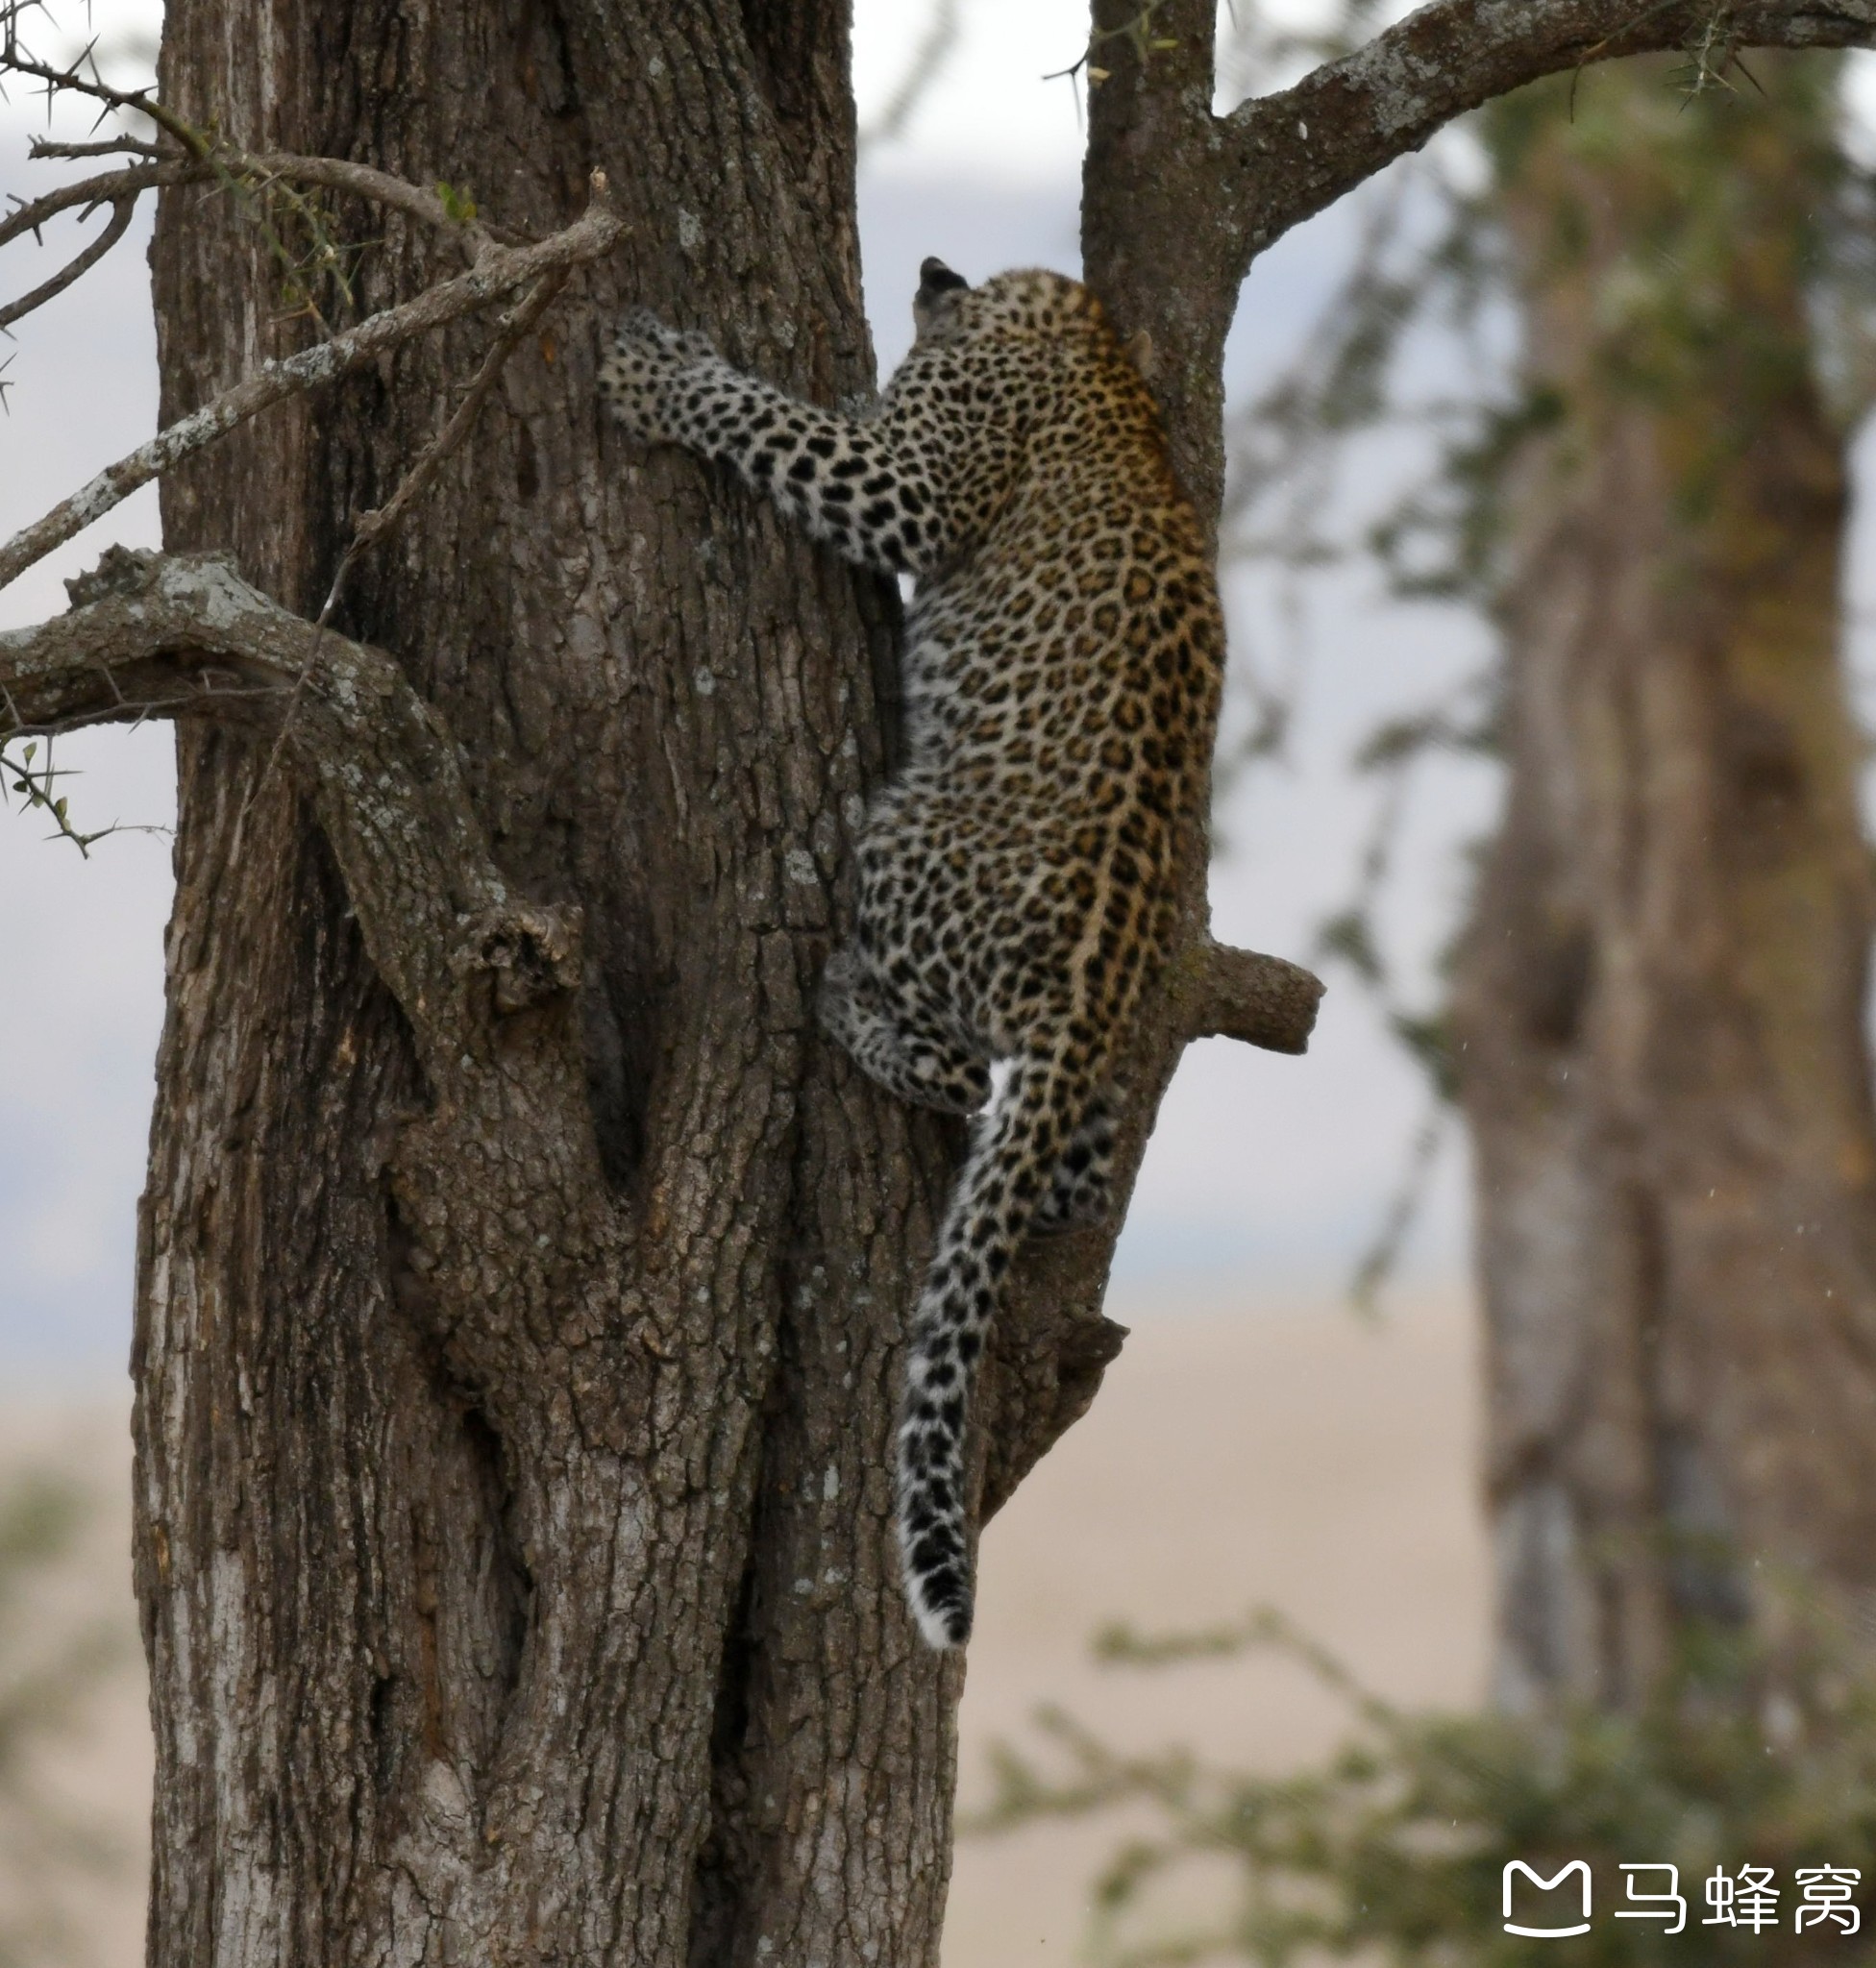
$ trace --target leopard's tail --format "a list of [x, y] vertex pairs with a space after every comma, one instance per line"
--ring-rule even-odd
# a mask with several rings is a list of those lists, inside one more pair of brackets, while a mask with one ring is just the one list
[[1016, 1254], [1093, 1091], [1088, 1070], [1060, 1052], [1036, 1051], [996, 1070], [992, 1100], [975, 1122], [973, 1144], [952, 1193], [912, 1323], [898, 1460], [898, 1523], [908, 1602], [925, 1639], [936, 1649], [960, 1648], [969, 1638], [974, 1611], [965, 1491], [964, 1440], [970, 1390]]

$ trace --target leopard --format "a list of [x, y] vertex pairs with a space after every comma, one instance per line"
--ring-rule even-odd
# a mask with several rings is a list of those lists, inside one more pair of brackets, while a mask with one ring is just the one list
[[640, 444], [679, 446], [728, 471], [852, 564], [909, 580], [901, 652], [904, 726], [901, 761], [870, 801], [858, 833], [855, 927], [824, 966], [819, 1020], [866, 1074], [902, 1101], [969, 1118], [969, 1140], [909, 1322], [896, 1460], [897, 1528], [906, 1598], [920, 1635], [941, 1652], [968, 1642], [975, 1603], [966, 1451], [969, 1398], [1020, 1251], [1030, 1235], [1098, 1224], [1110, 1212], [1123, 1095], [1118, 1072], [1148, 982], [1169, 960], [1176, 923], [1179, 830], [1202, 806], [1218, 713], [1225, 643], [1207, 531], [1175, 475], [1145, 342], [1123, 343], [1087, 284], [1049, 269], [1015, 269], [973, 284], [935, 257], [922, 264], [911, 348], [878, 398], [854, 414], [795, 397], [728, 363], [706, 335], [636, 309], [622, 321], [599, 381], [613, 416]]

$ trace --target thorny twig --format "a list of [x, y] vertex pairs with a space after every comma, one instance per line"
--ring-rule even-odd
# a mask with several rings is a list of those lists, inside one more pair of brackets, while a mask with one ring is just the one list
[[0, 248], [29, 233], [38, 241], [41, 228], [54, 217], [76, 208], [83, 212], [164, 185], [201, 180], [211, 174], [199, 160], [173, 160], [165, 162], [147, 162], [122, 168], [59, 187], [33, 200], [18, 202], [0, 221]]
[[1170, 0], [1146, 0], [1138, 12], [1126, 21], [1112, 28], [1093, 30], [1081, 56], [1072, 65], [1044, 75], [1043, 81], [1065, 79], [1074, 81], [1085, 72], [1092, 86], [1107, 80], [1110, 71], [1096, 64], [1093, 59], [1098, 48], [1108, 42], [1123, 39], [1133, 47], [1137, 60], [1144, 64], [1152, 53], [1168, 51], [1179, 45], [1175, 39], [1153, 34], [1153, 17]]
[[60, 272], [14, 302], [0, 305], [0, 331], [37, 308], [79, 280], [121, 239], [128, 229], [135, 212], [135, 198], [126, 196], [113, 203], [111, 217], [100, 235], [71, 259]]
[[[205, 156], [208, 138], [156, 99], [148, 89], [122, 90], [106, 84], [97, 69], [94, 41], [87, 45], [74, 62], [62, 68], [29, 56], [16, 42], [16, 8], [8, 11], [5, 42], [0, 44], [0, 71], [43, 83], [48, 101], [62, 93], [80, 94], [104, 105], [104, 113], [137, 114], [156, 124], [193, 156]], [[80, 64], [89, 61], [92, 74], [86, 78]]]
[[612, 209], [603, 173], [593, 174], [592, 202], [580, 221], [529, 248], [492, 247], [470, 271], [368, 319], [295, 356], [269, 363], [112, 465], [0, 548], [0, 589], [145, 483], [274, 405], [333, 381], [424, 333], [484, 308], [513, 289], [605, 256], [624, 234], [625, 226]]
[[210, 157], [171, 158], [135, 165], [59, 187], [33, 201], [21, 203], [0, 222], [0, 247], [30, 231], [36, 236], [48, 220], [72, 208], [86, 209], [164, 185], [232, 180], [246, 190], [264, 190], [277, 181], [353, 195], [461, 238], [474, 258], [484, 243], [527, 244], [524, 235], [463, 215], [460, 204], [365, 165], [343, 160], [281, 152], [252, 152], [222, 143]]
[[[270, 250], [305, 296], [305, 310], [320, 318], [303, 284], [308, 266], [334, 274], [348, 300], [351, 296], [343, 269], [344, 250], [333, 241], [321, 209], [304, 194], [307, 186], [354, 196], [438, 230], [458, 242], [472, 265], [492, 243], [522, 243], [516, 236], [480, 221], [473, 203], [446, 184], [429, 189], [351, 160], [247, 151], [212, 130], [198, 129], [143, 89], [124, 90], [103, 82], [90, 52], [62, 67], [33, 58], [18, 46], [16, 7], [5, 11], [0, 72], [43, 81], [49, 96], [74, 92], [104, 104], [106, 112], [143, 114], [158, 125], [159, 141], [127, 135], [83, 144], [36, 139], [29, 153], [36, 159], [70, 160], [126, 154], [144, 161], [61, 187], [36, 200], [21, 203], [0, 225], [0, 246], [29, 232], [37, 239], [44, 222], [63, 211], [110, 203], [115, 209], [105, 240], [85, 251], [65, 273], [0, 310], [0, 328], [43, 305], [90, 267], [129, 227], [131, 204], [147, 189], [189, 182], [217, 182], [246, 203]], [[315, 243], [309, 258], [294, 254], [275, 230], [266, 202], [278, 198]]]
[[[45, 734], [44, 760], [38, 760], [38, 741], [29, 742], [18, 756], [9, 755], [4, 740], [0, 740], [0, 802], [10, 803], [9, 794], [22, 798], [28, 810], [43, 809], [54, 822], [56, 833], [48, 838], [68, 840], [86, 859], [92, 844], [119, 832], [166, 833], [168, 829], [150, 824], [115, 823], [96, 830], [81, 831], [70, 823], [67, 797], [55, 792], [57, 780], [77, 775], [69, 769], [55, 766], [52, 734]], [[7, 701], [10, 719], [17, 726], [9, 694], [0, 688], [0, 697]]]
[[121, 154], [156, 158], [159, 154], [159, 145], [145, 139], [125, 135], [113, 138], [86, 143], [70, 143], [37, 137], [29, 140], [28, 155], [31, 160], [64, 160]]

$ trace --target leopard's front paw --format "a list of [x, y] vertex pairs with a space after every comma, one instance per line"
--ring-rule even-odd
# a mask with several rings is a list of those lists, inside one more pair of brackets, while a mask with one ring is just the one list
[[649, 310], [637, 308], [621, 319], [613, 344], [599, 372], [600, 388], [619, 422], [632, 434], [648, 442], [671, 441], [677, 434], [670, 427], [671, 385], [686, 369], [715, 354], [707, 338], [697, 332], [671, 329]]

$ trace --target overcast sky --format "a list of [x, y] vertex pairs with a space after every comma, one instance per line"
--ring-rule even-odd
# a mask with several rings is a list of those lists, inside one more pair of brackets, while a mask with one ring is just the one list
[[[131, 1257], [161, 996], [161, 935], [170, 888], [167, 840], [122, 833], [82, 861], [32, 817], [0, 815], [0, 1380], [121, 1371], [128, 1346]], [[1419, 1084], [1348, 978], [1337, 972], [1311, 1056], [1285, 1060], [1216, 1040], [1193, 1048], [1167, 1102], [1121, 1250], [1122, 1316], [1198, 1292], [1244, 1302], [1337, 1294], [1381, 1215], [1424, 1106]], [[900, 137], [869, 151], [860, 200], [868, 294], [883, 361], [903, 352], [918, 260], [936, 251], [973, 280], [1018, 262], [1075, 269], [1079, 111], [1073, 85], [1042, 78], [1076, 60], [1086, 13], [1081, 0], [961, 0], [966, 38]], [[1291, 758], [1251, 775], [1226, 807], [1213, 898], [1221, 937], [1307, 960], [1313, 925], [1348, 894], [1368, 805], [1342, 770], [1358, 738], [1391, 708], [1412, 707], [1488, 653], [1480, 628], [1461, 614], [1383, 605], [1365, 571], [1315, 584], [1309, 665]], [[23, 325], [12, 349], [10, 414], [0, 421], [0, 537], [30, 519], [154, 428], [154, 352], [140, 243], [127, 241], [88, 279]], [[1491, 774], [1477, 767], [1445, 774], [1405, 827], [1393, 925], [1402, 946], [1425, 955], [1454, 919], [1461, 843], [1488, 825], [1495, 795]], [[1332, 211], [1267, 255], [1248, 283], [1229, 360], [1240, 393], [1294, 348], [1336, 266], [1349, 220]], [[60, 749], [84, 775], [68, 786], [82, 820], [166, 824], [173, 791], [167, 732], [89, 734]], [[156, 545], [155, 499], [148, 490], [0, 597], [0, 627], [62, 607], [61, 581], [115, 538]], [[855, 62], [864, 120], [902, 75], [921, 11], [897, 0], [858, 0]], [[1463, 1162], [1450, 1146], [1406, 1274], [1410, 1284], [1453, 1284], [1463, 1266]], [[1279, 658], [1270, 591], [1231, 582], [1234, 660]], [[0, 109], [0, 196], [34, 184], [24, 139], [44, 114], [18, 100]], [[155, 10], [127, 0], [92, 0], [101, 34], [150, 37]], [[0, 295], [44, 277], [30, 254], [8, 254]], [[49, 236], [47, 265], [71, 250]]]

